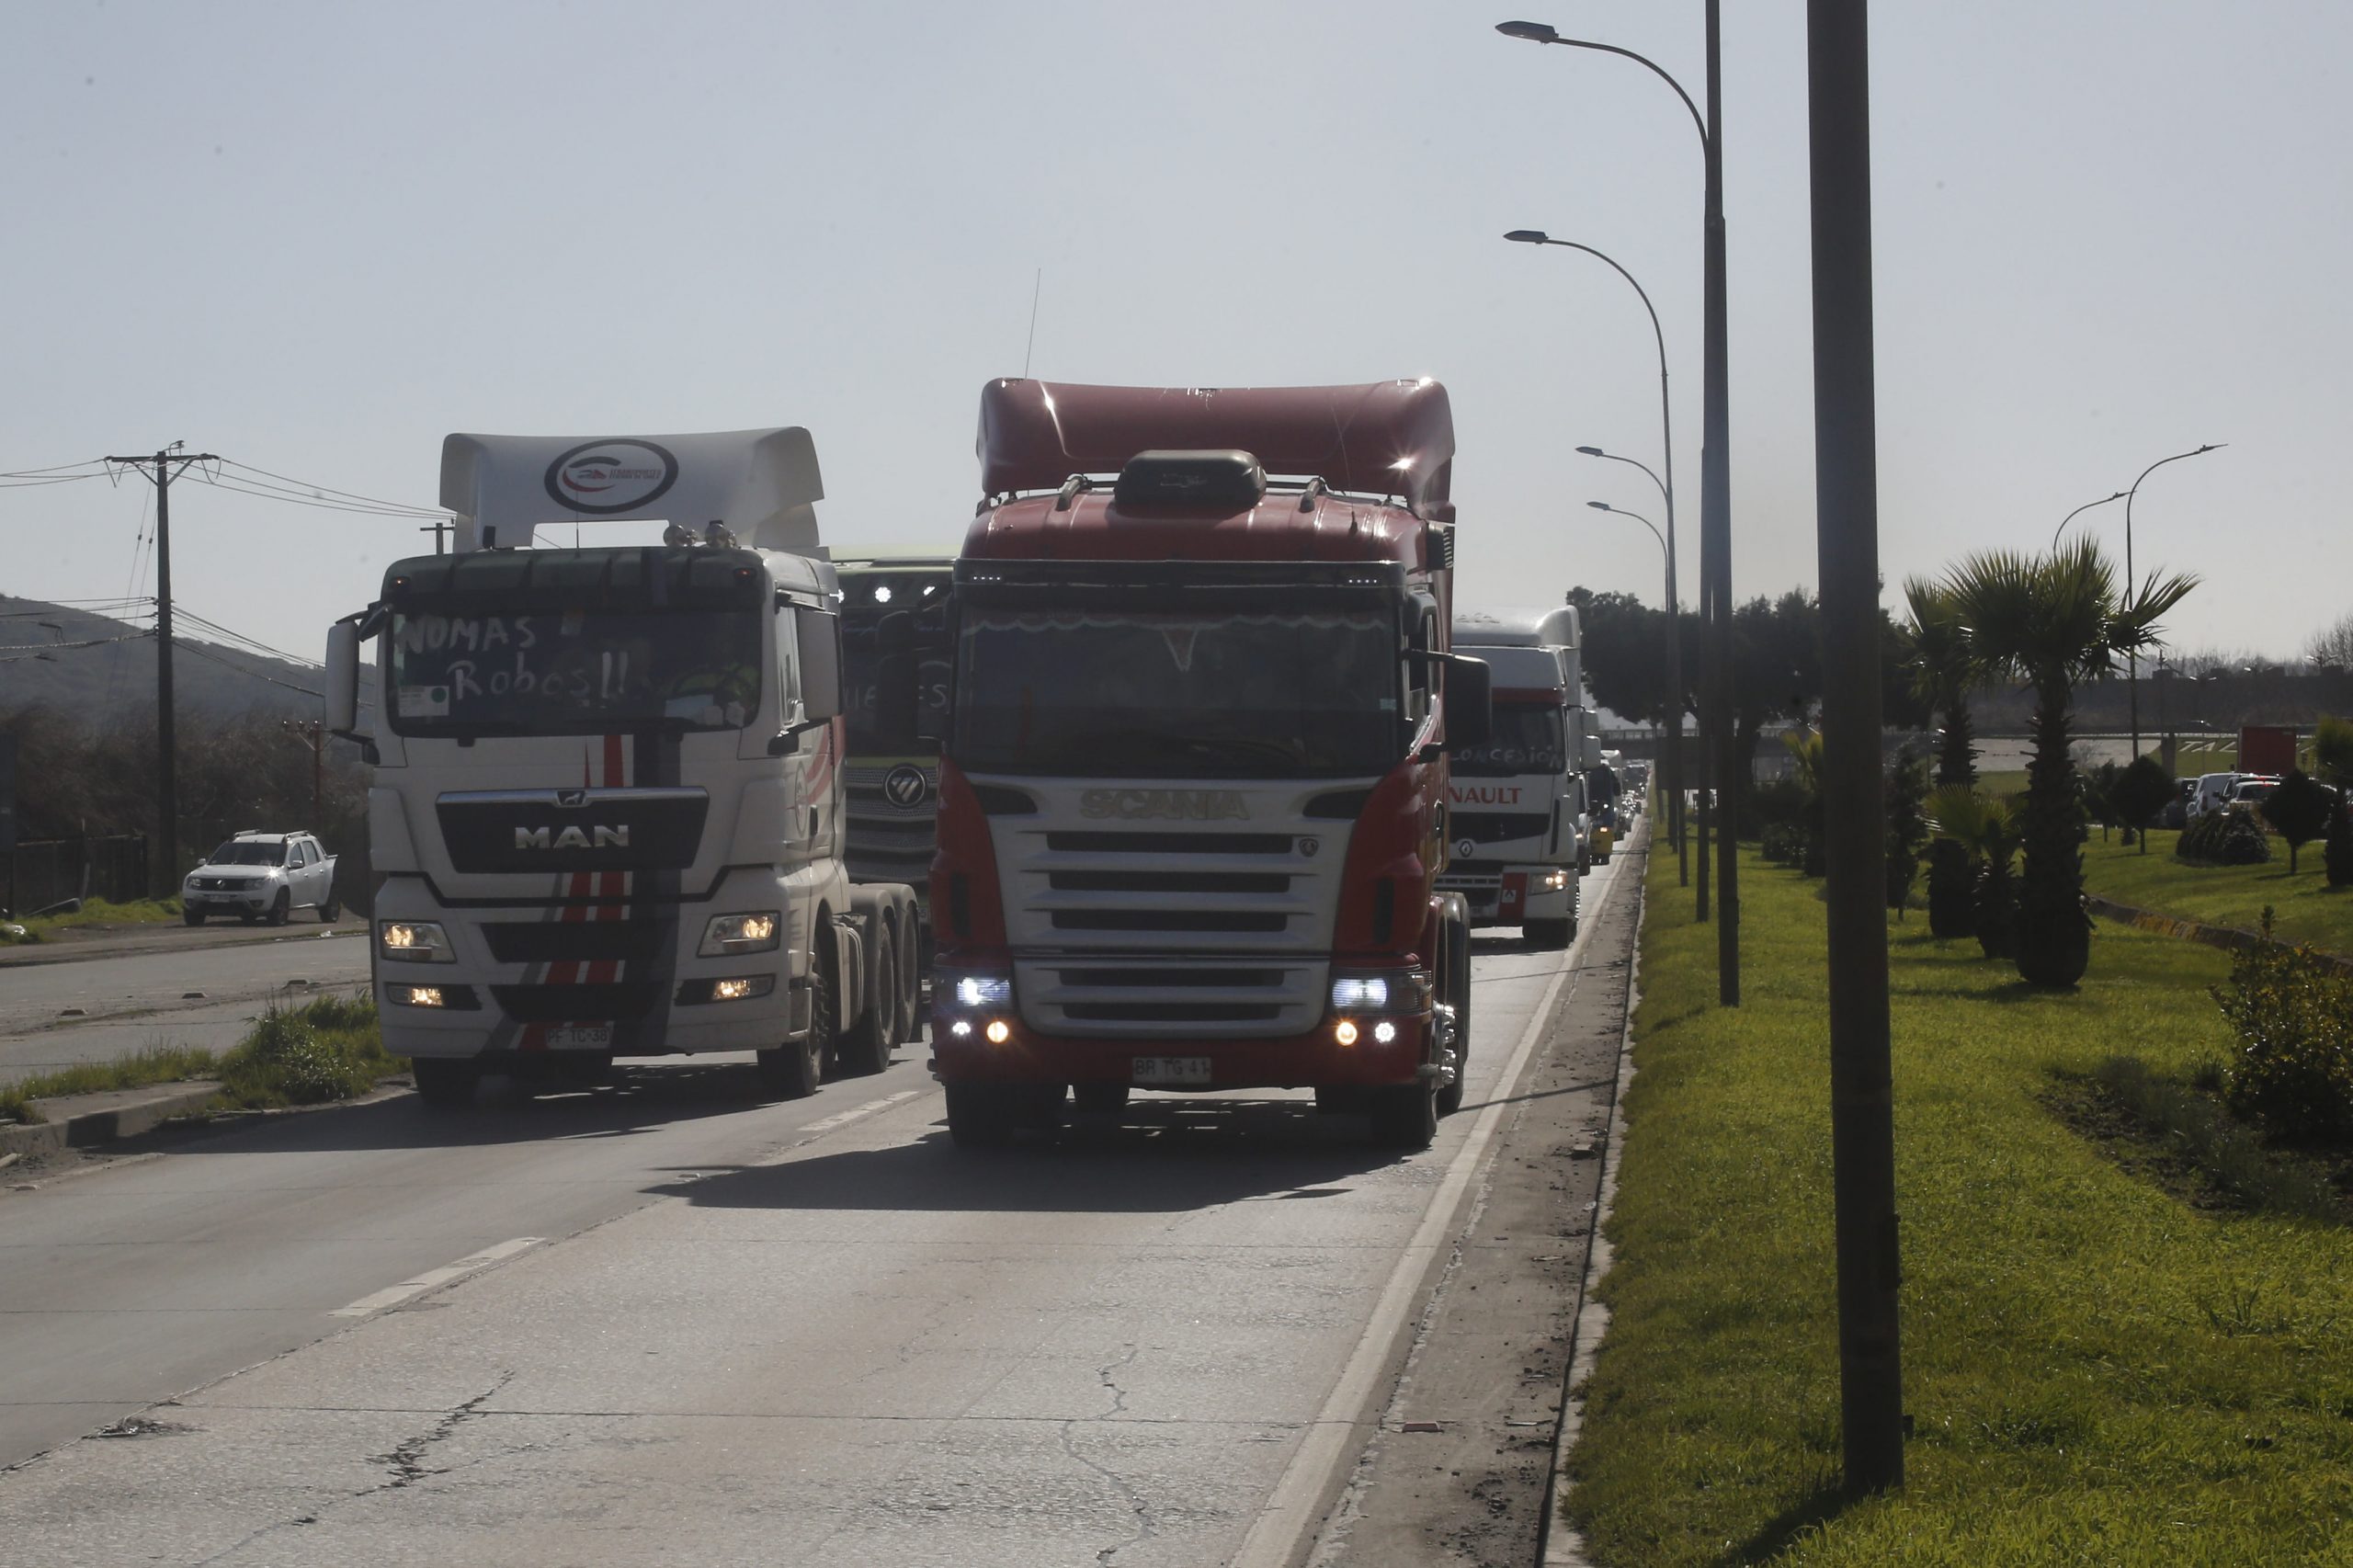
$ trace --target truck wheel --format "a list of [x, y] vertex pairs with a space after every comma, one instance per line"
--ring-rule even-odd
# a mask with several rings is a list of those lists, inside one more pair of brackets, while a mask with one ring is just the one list
[[183, 916], [184, 924], [189, 926], [200, 926], [205, 923], [206, 914], [201, 908], [184, 907]]
[[1413, 1084], [1381, 1087], [1370, 1092], [1371, 1138], [1376, 1146], [1409, 1152], [1427, 1150], [1435, 1139], [1438, 1119], [1438, 1101], [1433, 1081], [1418, 1081]]
[[1126, 1109], [1131, 1096], [1131, 1085], [1116, 1083], [1083, 1083], [1074, 1085], [1073, 1094], [1076, 1108], [1083, 1113], [1101, 1115], [1119, 1115]]
[[1557, 950], [1568, 948], [1573, 938], [1574, 922], [1567, 919], [1540, 919], [1526, 921], [1523, 926], [1523, 936], [1530, 946], [1539, 949]]
[[1469, 927], [1457, 922], [1448, 927], [1446, 944], [1450, 995], [1447, 998], [1454, 1012], [1455, 1081], [1438, 1091], [1436, 1099], [1437, 1115], [1449, 1116], [1460, 1109], [1463, 1100], [1471, 1033], [1472, 978]]
[[267, 915], [267, 923], [275, 927], [286, 925], [290, 912], [290, 892], [281, 888]]
[[922, 979], [928, 965], [928, 943], [919, 908], [911, 898], [903, 908], [898, 927], [900, 969], [899, 986], [900, 997], [898, 1040], [902, 1043], [912, 1043], [919, 1040]]
[[860, 1021], [845, 1033], [834, 1058], [845, 1076], [870, 1075], [886, 1070], [891, 1063], [898, 1009], [898, 970], [892, 930], [877, 912], [874, 917], [873, 937], [865, 969], [865, 1006]]
[[454, 1059], [415, 1058], [411, 1062], [413, 1079], [422, 1102], [436, 1108], [454, 1108], [472, 1104], [482, 1074], [478, 1063], [471, 1060]]
[[796, 1100], [814, 1094], [819, 1085], [823, 1062], [830, 1052], [835, 1035], [830, 951], [822, 942], [812, 956], [812, 1028], [802, 1040], [756, 1051], [756, 1061], [761, 1087], [767, 1097]]

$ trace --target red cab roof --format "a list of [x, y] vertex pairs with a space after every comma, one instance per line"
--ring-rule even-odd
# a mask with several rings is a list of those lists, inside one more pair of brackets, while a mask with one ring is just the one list
[[1449, 397], [1443, 386], [1428, 378], [1344, 386], [1242, 389], [1116, 387], [999, 379], [983, 387], [977, 445], [985, 495], [1054, 489], [1074, 474], [1113, 474], [1143, 450], [1237, 449], [1253, 453], [1267, 474], [1302, 479], [1319, 477], [1332, 489], [1370, 495], [1402, 494], [1415, 515], [1428, 518], [1447, 504], [1455, 447]]

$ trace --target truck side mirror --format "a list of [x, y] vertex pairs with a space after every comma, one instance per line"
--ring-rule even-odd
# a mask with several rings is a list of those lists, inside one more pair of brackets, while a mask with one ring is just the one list
[[835, 612], [803, 606], [794, 606], [796, 638], [800, 653], [802, 710], [806, 721], [825, 722], [843, 713], [842, 657], [839, 618]]
[[1451, 654], [1446, 658], [1443, 694], [1447, 749], [1449, 753], [1487, 744], [1493, 730], [1491, 667], [1483, 660]]
[[348, 736], [357, 729], [359, 629], [353, 621], [346, 620], [335, 623], [329, 629], [324, 662], [324, 728], [338, 736]]

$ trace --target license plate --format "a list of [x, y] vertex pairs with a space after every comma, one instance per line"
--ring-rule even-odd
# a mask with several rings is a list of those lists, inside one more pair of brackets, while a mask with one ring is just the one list
[[612, 1042], [612, 1027], [608, 1024], [597, 1024], [549, 1028], [544, 1038], [550, 1050], [575, 1049], [609, 1049]]
[[1139, 1056], [1131, 1059], [1131, 1081], [1140, 1085], [1207, 1086], [1211, 1081], [1211, 1062], [1208, 1057]]

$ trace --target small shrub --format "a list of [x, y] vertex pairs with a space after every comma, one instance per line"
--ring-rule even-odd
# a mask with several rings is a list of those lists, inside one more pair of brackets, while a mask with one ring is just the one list
[[1887, 907], [1899, 911], [1900, 920], [1918, 877], [1920, 853], [1931, 835], [1926, 812], [1928, 781], [1927, 766], [1906, 747], [1901, 748], [1887, 776], [1885, 812], [1886, 829], [1885, 862]]
[[2353, 977], [2303, 947], [2290, 948], [2271, 938], [2273, 912], [2268, 905], [2262, 915], [2262, 941], [2236, 954], [2228, 984], [2213, 991], [2222, 1010], [2239, 1036], [2239, 1049], [2223, 1072], [2223, 1096], [2235, 1113], [2260, 1119], [2287, 1137], [2334, 1142], [2353, 1141]]
[[355, 1096], [371, 1090], [378, 1077], [398, 1067], [382, 1051], [372, 999], [348, 1001], [329, 996], [300, 1009], [272, 1009], [222, 1063], [223, 1096], [233, 1104], [249, 1107], [315, 1104]]
[[2221, 865], [2263, 864], [2272, 858], [2268, 839], [2255, 818], [2245, 811], [2218, 811], [2206, 813], [2181, 835], [2175, 848], [2177, 858], [2196, 862]]
[[1804, 852], [1803, 834], [1798, 827], [1785, 822], [1769, 822], [1763, 827], [1760, 848], [1763, 858], [1774, 864], [1796, 864], [1802, 859]]
[[2258, 807], [2262, 818], [2290, 845], [2291, 875], [2295, 872], [2301, 846], [2325, 833], [2336, 804], [2336, 792], [2324, 786], [2299, 768], [2290, 768], [2277, 789]]

